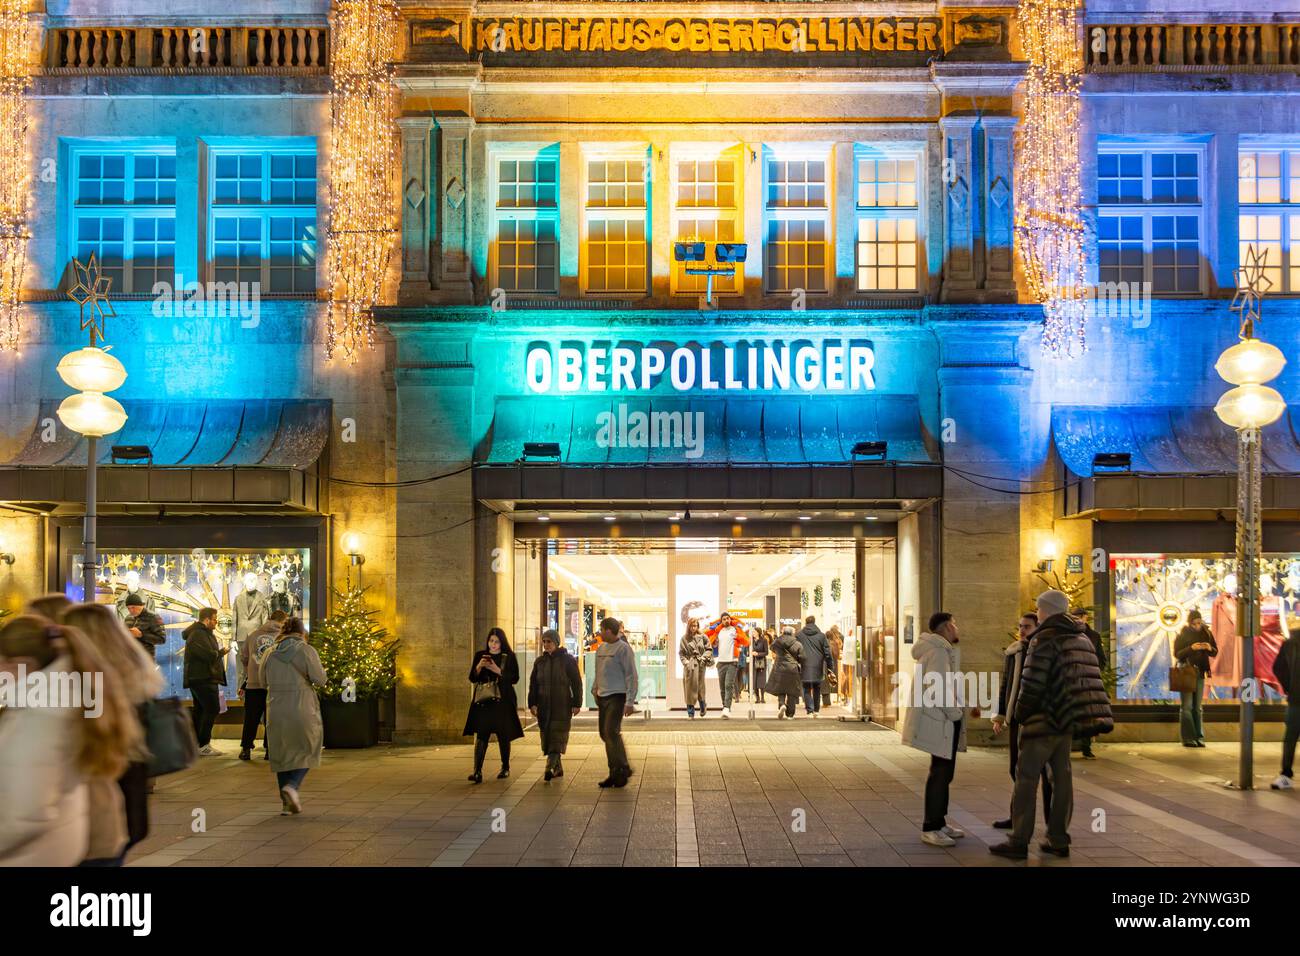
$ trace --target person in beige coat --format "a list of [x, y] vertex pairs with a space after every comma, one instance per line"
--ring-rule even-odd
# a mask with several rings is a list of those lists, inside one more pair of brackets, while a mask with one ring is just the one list
[[265, 653], [260, 663], [267, 690], [266, 737], [271, 768], [276, 772], [282, 802], [282, 815], [301, 813], [300, 786], [309, 769], [319, 767], [323, 741], [323, 729], [319, 700], [315, 687], [326, 685], [328, 678], [316, 650], [307, 643], [305, 629], [300, 618], [286, 620], [278, 639]]

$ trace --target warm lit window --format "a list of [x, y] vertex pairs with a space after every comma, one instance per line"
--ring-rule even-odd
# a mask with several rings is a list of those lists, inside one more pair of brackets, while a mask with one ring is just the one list
[[828, 169], [829, 151], [825, 149], [804, 153], [769, 147], [765, 151], [765, 224], [766, 234], [764, 256], [767, 292], [786, 293], [801, 289], [807, 292], [823, 293], [828, 290], [830, 215]]
[[857, 224], [856, 285], [859, 291], [916, 291], [919, 287], [919, 179], [920, 157], [915, 153], [890, 153], [874, 147], [858, 146], [855, 156]]
[[[743, 189], [740, 170], [742, 146], [723, 149], [712, 147], [680, 148], [675, 150], [673, 160], [673, 239], [679, 242], [705, 242], [707, 261], [689, 264], [673, 261], [673, 291], [677, 293], [705, 293], [707, 277], [685, 274], [686, 266], [715, 267], [714, 248], [716, 243], [743, 242], [742, 207]], [[733, 294], [741, 291], [742, 271], [737, 265], [730, 274], [714, 277], [714, 291]]]
[[632, 152], [594, 152], [587, 155], [585, 161], [585, 240], [583, 250], [585, 262], [585, 290], [594, 293], [644, 293], [647, 288], [648, 241], [647, 218], [647, 181], [648, 161], [645, 147]]
[[84, 264], [94, 254], [104, 276], [111, 280], [110, 294], [150, 294], [156, 282], [175, 283], [175, 229], [176, 169], [174, 147], [112, 148], [97, 144], [71, 147], [70, 156], [74, 177], [71, 186], [71, 246], [74, 256]]
[[557, 293], [558, 286], [558, 148], [549, 146], [546, 150], [495, 155], [495, 179], [494, 284], [507, 292]]
[[1204, 155], [1199, 149], [1175, 148], [1103, 147], [1098, 156], [1098, 278], [1101, 283], [1125, 283], [1130, 289], [1141, 290], [1147, 282], [1153, 294], [1198, 294], [1202, 288], [1202, 203], [1201, 186]]
[[313, 142], [300, 145], [264, 148], [250, 145], [209, 145], [208, 162], [209, 231], [208, 252], [212, 279], [219, 283], [257, 283], [264, 292], [287, 294], [315, 294], [316, 288], [317, 219], [316, 210], [316, 154]]
[[1239, 176], [1239, 262], [1243, 264], [1252, 245], [1264, 262], [1264, 275], [1271, 283], [1269, 294], [1300, 293], [1300, 149], [1255, 149], [1240, 149], [1238, 160]]

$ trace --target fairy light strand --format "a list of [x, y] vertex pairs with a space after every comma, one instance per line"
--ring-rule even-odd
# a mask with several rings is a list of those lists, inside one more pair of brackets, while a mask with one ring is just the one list
[[1084, 224], [1081, 215], [1080, 93], [1083, 67], [1082, 0], [1026, 0], [1017, 10], [1018, 25], [1029, 65], [1025, 79], [1023, 119], [1018, 133], [1015, 214], [1016, 247], [1030, 296], [1044, 306], [1043, 346], [1050, 353], [1067, 357], [1086, 350], [1085, 330], [1087, 303]]
[[39, 27], [29, 8], [30, 0], [0, 0], [0, 127], [10, 133], [0, 140], [0, 352], [18, 349], [21, 331], [21, 296], [29, 240], [28, 217], [31, 155], [28, 139], [28, 92], [38, 63], [37, 46]]
[[399, 13], [394, 0], [335, 0], [331, 14], [332, 137], [330, 226], [327, 265], [330, 296], [326, 330], [326, 357], [331, 358], [338, 352], [354, 364], [362, 351], [374, 348], [375, 328], [372, 307], [380, 300], [383, 284], [397, 242], [397, 211], [391, 177], [399, 156], [396, 120], [399, 95], [394, 77], [398, 43]]

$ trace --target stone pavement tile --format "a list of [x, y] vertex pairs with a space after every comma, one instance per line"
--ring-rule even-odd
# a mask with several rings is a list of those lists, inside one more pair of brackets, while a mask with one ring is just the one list
[[624, 856], [620, 854], [606, 854], [602, 855], [588, 854], [575, 854], [569, 865], [577, 867], [622, 867]]
[[834, 854], [830, 853], [809, 854], [801, 853], [797, 856], [801, 865], [807, 867], [850, 867], [854, 865], [852, 859], [845, 853]]
[[676, 862], [676, 853], [674, 849], [648, 849], [630, 847], [624, 858], [623, 866], [632, 867], [673, 867]]
[[743, 854], [708, 854], [701, 852], [699, 862], [702, 867], [744, 867], [748, 865], [748, 858]]

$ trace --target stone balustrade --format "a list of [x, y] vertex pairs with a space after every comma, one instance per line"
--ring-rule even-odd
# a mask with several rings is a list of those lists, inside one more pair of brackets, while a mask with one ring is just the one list
[[181, 26], [175, 27], [75, 27], [50, 29], [46, 34], [45, 71], [51, 74], [107, 74], [125, 72], [311, 74], [326, 73], [330, 32], [324, 27], [224, 27]]
[[1088, 25], [1085, 29], [1086, 68], [1088, 72], [1290, 72], [1300, 67], [1300, 24], [1242, 24], [1164, 25], [1160, 24]]

